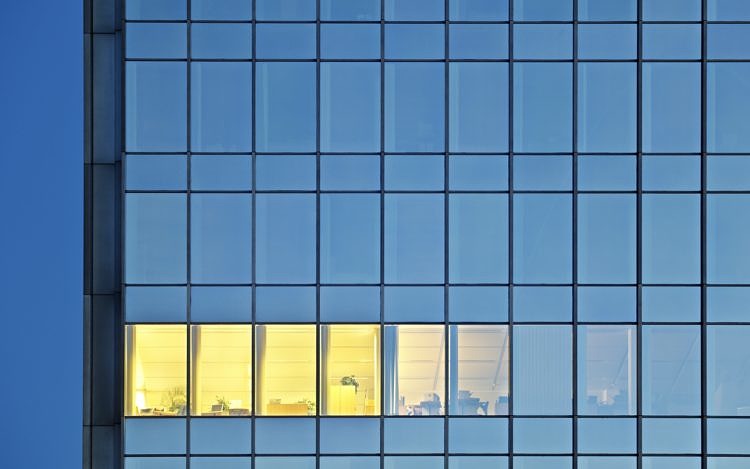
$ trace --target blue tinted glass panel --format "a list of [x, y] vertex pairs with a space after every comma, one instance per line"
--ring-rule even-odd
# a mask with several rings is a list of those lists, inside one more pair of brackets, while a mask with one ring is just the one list
[[707, 0], [708, 10], [708, 19], [712, 21], [714, 20], [727, 21], [741, 21], [750, 20], [750, 4], [749, 4], [743, 0]]
[[256, 199], [256, 222], [257, 226], [256, 237], [256, 281], [260, 283], [303, 283], [315, 281], [316, 213], [314, 195], [275, 195], [257, 194]]
[[126, 194], [125, 199], [125, 283], [186, 283], [187, 236], [187, 213], [186, 198], [184, 194]]
[[635, 418], [580, 418], [578, 422], [578, 451], [585, 453], [635, 453], [637, 439]]
[[261, 155], [256, 157], [256, 190], [316, 190], [316, 156], [300, 155]]
[[573, 9], [571, 0], [513, 0], [514, 20], [533, 21], [568, 21], [572, 20]]
[[411, 0], [407, 2], [400, 0], [383, 0], [385, 3], [385, 19], [389, 21], [440, 21], [444, 20], [445, 8], [444, 0]]
[[344, 155], [329, 155], [320, 157], [320, 184], [321, 190], [380, 190], [380, 157], [361, 155], [352, 156]]
[[384, 295], [384, 319], [389, 322], [401, 323], [406, 322], [442, 322], [445, 316], [444, 305], [444, 287], [386, 287]]
[[643, 36], [643, 58], [648, 59], [699, 59], [701, 55], [701, 26], [696, 24], [644, 24], [642, 32]]
[[707, 312], [708, 316], [707, 320], [713, 322], [750, 322], [750, 312], [748, 308], [750, 304], [750, 290], [746, 287], [709, 287], [707, 290]]
[[324, 457], [326, 456], [320, 458], [319, 463], [320, 461], [319, 469], [380, 469], [380, 458], [377, 456], [338, 456]]
[[384, 450], [388, 453], [429, 453], [444, 452], [444, 422], [443, 418], [435, 419], [430, 418], [424, 419], [402, 419], [386, 418], [384, 422]]
[[443, 456], [386, 456], [384, 459], [384, 469], [443, 469], [444, 467], [445, 461]]
[[743, 326], [731, 325], [729, 326], [708, 326], [707, 337], [707, 355], [706, 359], [707, 373], [707, 406], [709, 415], [738, 416], [747, 416], [750, 409], [750, 369], [747, 365], [750, 361], [750, 349], [748, 345], [750, 338], [750, 326]]
[[[303, 418], [262, 418], [255, 420], [255, 452], [262, 454], [298, 454], [315, 453], [316, 443], [316, 426], [315, 419]], [[291, 468], [301, 466], [287, 466]], [[279, 467], [269, 465], [268, 467]]]
[[699, 283], [700, 277], [700, 197], [696, 195], [673, 195], [651, 194], [642, 196], [642, 277], [644, 283]]
[[696, 287], [643, 287], [642, 292], [642, 313], [644, 321], [663, 322], [695, 322], [700, 321], [700, 289]]
[[186, 156], [162, 155], [128, 155], [124, 164], [126, 186], [126, 190], [185, 190], [187, 182]]
[[197, 322], [250, 322], [252, 309], [252, 293], [250, 287], [226, 287], [222, 286], [200, 287], [192, 286], [191, 291], [191, 320]]
[[191, 58], [224, 58], [249, 59], [252, 55], [252, 29], [250, 24], [227, 24], [195, 23], [191, 26]]
[[185, 58], [187, 51], [187, 30], [185, 24], [156, 23], [127, 23], [126, 50], [128, 58]]
[[577, 158], [578, 174], [577, 186], [579, 191], [603, 190], [622, 191], [636, 190], [636, 159], [630, 156], [622, 155], [584, 155]]
[[572, 164], [570, 156], [560, 156], [535, 155], [531, 156], [514, 156], [513, 163], [513, 178], [514, 190], [554, 190], [567, 191], [571, 190], [572, 182]]
[[506, 156], [478, 155], [454, 155], [449, 157], [449, 184], [450, 190], [485, 191], [494, 191], [507, 190], [508, 176], [508, 161]]
[[642, 376], [643, 380], [642, 403], [643, 413], [647, 415], [700, 415], [701, 393], [701, 366], [700, 362], [701, 346], [700, 326], [665, 325], [656, 326], [643, 326], [642, 349], [643, 353], [642, 364]]
[[568, 456], [552, 456], [548, 457], [530, 456], [515, 456], [513, 459], [513, 467], [516, 469], [559, 469], [572, 467], [572, 458]]
[[444, 150], [444, 67], [443, 63], [385, 63], [385, 150], [391, 152], [403, 151], [428, 152], [439, 152]]
[[130, 151], [185, 151], [187, 142], [186, 113], [187, 89], [186, 64], [178, 62], [129, 62], [125, 64], [126, 76], [125, 118], [126, 122], [126, 149]]
[[701, 73], [700, 64], [690, 63], [648, 63], [643, 65], [643, 124], [643, 150], [649, 152], [696, 152], [700, 150], [701, 106]]
[[508, 14], [508, 0], [450, 0], [450, 19], [453, 21], [498, 21], [507, 20]]
[[252, 187], [252, 161], [250, 156], [232, 155], [191, 155], [190, 161], [191, 169], [191, 187], [193, 191], [212, 190], [249, 191]]
[[507, 321], [508, 313], [508, 287], [457, 287], [449, 287], [449, 312], [451, 321], [460, 322], [498, 322]]
[[642, 189], [646, 191], [696, 191], [701, 189], [701, 162], [699, 157], [695, 156], [661, 155], [656, 156], [642, 156]]
[[743, 191], [750, 190], [750, 158], [746, 156], [709, 156], [707, 159], [707, 169], [706, 182], [708, 190]]
[[500, 152], [508, 150], [508, 70], [507, 64], [495, 63], [451, 63], [450, 68], [450, 102], [449, 107], [450, 151], [461, 152]]
[[292, 59], [315, 58], [316, 52], [316, 27], [312, 24], [283, 24], [273, 23], [271, 24], [257, 24], [256, 29], [256, 58], [261, 59]]
[[514, 26], [513, 30], [514, 58], [521, 59], [570, 59], [572, 56], [572, 28], [570, 25], [546, 24], [519, 24]]
[[414, 191], [419, 190], [424, 191], [431, 190], [435, 191], [444, 189], [444, 157], [435, 155], [390, 155], [385, 157], [385, 190], [407, 190]]
[[256, 19], [261, 20], [315, 20], [316, 16], [316, 0], [255, 0], [256, 15]]
[[320, 281], [327, 283], [378, 283], [380, 278], [380, 195], [371, 194], [320, 195]]
[[445, 26], [440, 24], [387, 24], [385, 28], [385, 57], [389, 59], [436, 59], [443, 58], [445, 53], [445, 42], [444, 38]]
[[252, 68], [250, 63], [242, 62], [193, 62], [191, 66], [191, 150], [198, 152], [247, 152], [251, 150], [252, 119]]
[[636, 318], [636, 289], [631, 287], [578, 287], [578, 297], [577, 301], [578, 313], [578, 320], [582, 322], [633, 322]]
[[508, 278], [508, 206], [507, 195], [457, 195], [450, 195], [449, 204], [449, 279], [451, 283], [506, 283]]
[[320, 29], [321, 57], [331, 59], [371, 59], [380, 58], [380, 26], [375, 24], [323, 24]]
[[[513, 84], [514, 102], [513, 114], [514, 124], [514, 152], [551, 152], [570, 151], [572, 143], [572, 69], [570, 64], [558, 63], [515, 63], [514, 68], [514, 80]], [[556, 5], [559, 0], [553, 0]]]
[[316, 469], [316, 457], [258, 457], [254, 459], [255, 469]]
[[570, 321], [572, 310], [572, 292], [570, 287], [546, 287], [538, 286], [520, 287], [514, 287], [513, 294], [513, 304], [514, 320], [519, 322], [530, 321], [542, 321], [546, 322], [557, 321]]
[[636, 25], [620, 24], [580, 24], [578, 28], [578, 59], [635, 59], [637, 54], [637, 30]]
[[707, 468], [710, 469], [744, 469], [750, 462], [750, 458], [744, 457], [710, 457], [706, 459], [708, 463]]
[[124, 457], [124, 469], [184, 469], [186, 466], [186, 461], [184, 457]]
[[707, 200], [707, 273], [708, 281], [712, 283], [750, 283], [750, 264], [746, 261], [750, 255], [750, 200], [750, 195], [708, 195]]
[[[647, 453], [669, 453], [673, 454], [686, 453], [701, 453], [701, 423], [699, 419], [667, 418], [646, 418], [642, 420], [643, 444], [643, 451]], [[661, 469], [660, 465], [655, 467]]]
[[376, 63], [323, 63], [321, 67], [321, 106], [320, 125], [321, 151], [341, 152], [350, 151], [357, 152], [378, 151], [380, 147], [380, 65]]
[[322, 20], [344, 20], [365, 21], [380, 20], [380, 0], [320, 0], [320, 14]]
[[[578, 95], [578, 150], [584, 152], [630, 152], [635, 151], [636, 135], [636, 65], [631, 63], [580, 63], [579, 68]], [[619, 112], [611, 112], [615, 108]]]
[[449, 456], [449, 469], [508, 469], [508, 458], [504, 456]]
[[[578, 327], [578, 410], [581, 415], [636, 415], [637, 374], [636, 326], [620, 325], [591, 325]], [[613, 450], [599, 451], [590, 448], [587, 452], [609, 452]], [[618, 452], [629, 452], [629, 448]]]
[[251, 283], [252, 248], [251, 195], [209, 194], [192, 194], [191, 202], [191, 281], [195, 283]]
[[570, 195], [530, 194], [518, 194], [513, 197], [513, 255], [514, 281], [520, 283], [570, 283], [572, 269], [571, 248], [572, 243], [571, 200]]
[[316, 294], [315, 287], [274, 287], [257, 287], [255, 300], [256, 320], [263, 323], [286, 322], [314, 322], [316, 315]]
[[750, 63], [710, 63], [707, 67], [707, 142], [708, 152], [742, 152], [750, 150], [750, 119], [746, 119], [746, 113], [750, 105]]
[[190, 469], [247, 469], [251, 464], [251, 458], [247, 457], [190, 457]]
[[580, 0], [578, 7], [578, 19], [586, 21], [632, 21], [636, 20], [637, 12], [637, 0], [622, 0], [614, 1], [606, 0]]
[[649, 21], [699, 21], [701, 18], [701, 0], [643, 0], [643, 19]]
[[[252, 5], [245, 0], [190, 0], [191, 12], [191, 19], [210, 20], [250, 20], [252, 15]], [[190, 27], [195, 28], [195, 23]]]
[[344, 454], [351, 453], [380, 453], [380, 422], [378, 418], [321, 418], [320, 423], [320, 453]]
[[636, 275], [636, 216], [635, 197], [631, 195], [580, 195], [578, 201], [578, 262], [579, 282], [584, 283], [634, 283]]
[[451, 59], [502, 59], [508, 57], [508, 33], [506, 25], [486, 24], [452, 24], [450, 27], [450, 33], [449, 37], [450, 43], [449, 51]]
[[124, 423], [124, 454], [184, 454], [186, 449], [186, 420], [182, 418], [146, 418], [144, 419], [126, 419]]
[[[524, 370], [524, 373], [516, 374], [513, 380], [514, 412], [519, 415], [563, 415], [571, 413], [572, 395], [572, 331], [570, 326], [546, 325], [532, 325], [528, 326], [515, 326], [513, 334], [513, 370]], [[544, 387], [538, 384], [545, 383]]]
[[565, 418], [518, 418], [513, 420], [513, 450], [517, 453], [565, 453], [571, 451], [572, 435], [572, 426], [571, 419]]
[[700, 457], [669, 457], [658, 456], [654, 457], [643, 457], [642, 462], [642, 469], [670, 469], [674, 468], [687, 469], [700, 469], [701, 467], [702, 461]]
[[711, 453], [724, 454], [741, 454], [750, 452], [750, 441], [747, 437], [750, 432], [750, 420], [746, 419], [708, 419], [707, 424], [707, 451]]
[[251, 452], [251, 427], [249, 419], [205, 418], [207, 419], [192, 419], [190, 425], [190, 454], [247, 454]]
[[709, 59], [745, 59], [750, 58], [750, 25], [744, 24], [710, 24], [707, 28], [707, 55]]
[[385, 195], [385, 282], [390, 283], [444, 283], [444, 197], [440, 195]]
[[125, 321], [130, 322], [146, 323], [151, 322], [186, 322], [187, 300], [187, 287], [138, 287], [132, 286], [125, 288]]
[[316, 88], [315, 71], [316, 67], [314, 63], [257, 63], [256, 71], [256, 151], [278, 152], [289, 151], [302, 152], [315, 150], [316, 116]]
[[637, 465], [637, 461], [635, 456], [631, 457], [619, 456], [583, 456], [578, 458], [578, 469], [636, 469]]
[[380, 287], [322, 287], [320, 291], [320, 310], [321, 322], [378, 322], [380, 317]]
[[167, 20], [171, 19], [176, 20], [185, 19], [187, 11], [185, 0], [130, 0], [124, 3], [126, 8], [125, 13], [127, 19], [136, 20]]
[[507, 419], [464, 418], [454, 419], [449, 420], [449, 452], [454, 453], [479, 453], [490, 454], [507, 452], [508, 432], [508, 424]]

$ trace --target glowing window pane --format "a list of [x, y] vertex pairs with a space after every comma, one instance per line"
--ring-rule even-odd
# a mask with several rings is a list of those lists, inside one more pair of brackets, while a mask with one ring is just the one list
[[251, 350], [252, 335], [250, 326], [234, 325], [204, 325], [191, 327], [191, 348], [192, 352], [191, 373], [191, 415], [209, 415], [213, 416], [232, 415], [250, 415], [251, 407], [252, 373]]
[[379, 325], [322, 325], [321, 330], [321, 389], [322, 413], [326, 415], [379, 415], [380, 411], [380, 340]]
[[186, 414], [187, 400], [186, 380], [187, 376], [187, 331], [185, 326], [175, 325], [134, 325], [125, 327], [125, 415], [172, 416]]
[[316, 327], [312, 325], [258, 325], [256, 329], [256, 415], [295, 415], [299, 416], [316, 415]]

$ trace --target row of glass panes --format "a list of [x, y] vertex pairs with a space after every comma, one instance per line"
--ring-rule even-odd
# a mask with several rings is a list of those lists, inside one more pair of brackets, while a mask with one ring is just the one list
[[[513, 260], [513, 283], [572, 284], [574, 261], [579, 284], [628, 284], [643, 283], [692, 284], [701, 283], [701, 196], [696, 194], [648, 194], [640, 197], [641, 217], [638, 221], [639, 197], [635, 194], [580, 194], [576, 200], [577, 218], [573, 218], [573, 197], [569, 194], [514, 194], [511, 220], [508, 194], [451, 194], [447, 200], [444, 194], [385, 194], [381, 207], [381, 194], [255, 194], [198, 194], [170, 193], [131, 193], [125, 195], [125, 284], [177, 284], [196, 283], [233, 284], [369, 284], [398, 284], [509, 284], [509, 260]], [[712, 284], [750, 284], [750, 194], [712, 194], [705, 197], [705, 282]], [[513, 237], [512, 253], [508, 245], [511, 232]], [[574, 228], [576, 255], [572, 252]]]
[[[660, 416], [701, 416], [701, 402], [705, 399], [707, 416], [750, 416], [750, 372], [746, 364], [750, 358], [750, 326], [706, 325], [706, 350], [702, 356], [700, 325], [522, 325], [513, 325], [511, 338], [507, 325], [379, 325], [375, 324], [173, 325], [125, 325], [125, 374], [124, 415], [130, 416], [164, 417], [188, 415], [203, 416], [374, 416], [381, 415], [421, 417], [446, 415], [482, 417], [507, 415], [528, 416], [632, 416], [638, 414]], [[724, 424], [750, 426], [750, 419], [729, 420]], [[702, 366], [706, 374], [706, 393], [701, 395]], [[548, 427], [556, 421], [543, 419], [538, 428]], [[569, 419], [559, 418], [562, 429], [570, 425]], [[635, 421], [618, 421], [632, 427], [634, 437]], [[564, 447], [549, 452], [570, 452]]]
[[[190, 58], [198, 59], [316, 59], [355, 59], [389, 59], [443, 59], [447, 56], [451, 59], [509, 59], [508, 24], [451, 24], [448, 29], [442, 24], [385, 24], [384, 39], [381, 52], [381, 24], [321, 24], [319, 30], [316, 24], [292, 23], [262, 23], [256, 25], [254, 34], [255, 48], [253, 53], [253, 30], [250, 24], [226, 23], [195, 23], [190, 26]], [[132, 59], [179, 59], [188, 57], [188, 26], [184, 23], [128, 23], [126, 31], [126, 57]], [[579, 24], [576, 30], [577, 60], [633, 60], [638, 58], [638, 27], [634, 24]], [[641, 59], [698, 60], [702, 58], [701, 24], [643, 24], [642, 29]], [[513, 24], [513, 60], [552, 59], [561, 60], [573, 58], [573, 26], [569, 24]], [[750, 59], [750, 24], [722, 24], [707, 25], [706, 59]]]
[[[574, 148], [583, 153], [701, 152], [701, 63], [648, 63], [642, 65], [641, 116], [638, 112], [638, 65], [632, 62], [577, 64], [577, 114], [574, 118], [573, 63], [523, 62], [513, 63], [513, 111], [509, 112], [509, 64], [470, 62], [448, 64], [441, 63], [391, 62], [384, 64], [384, 93], [381, 97], [381, 64], [373, 62], [320, 63], [320, 87], [316, 62], [192, 62], [188, 88], [188, 65], [182, 62], [134, 61], [126, 63], [126, 151], [133, 152], [263, 152], [376, 152], [401, 153], [422, 152], [503, 153], [509, 150], [509, 131], [513, 137], [512, 151], [526, 153], [572, 152]], [[724, 63], [706, 65], [706, 151], [713, 153], [746, 153], [750, 151], [750, 121], [744, 117], [750, 105], [750, 63]]]
[[[285, 0], [236, 0], [221, 2], [214, 0], [193, 0], [189, 3], [191, 19], [206, 20], [248, 20], [254, 16], [259, 20], [314, 20], [319, 17], [323, 20], [372, 21], [381, 19], [381, 8], [384, 20], [411, 21], [443, 21], [447, 14], [450, 20], [484, 21], [497, 21], [508, 20], [509, 0], [412, 0], [407, 2], [398, 0], [371, 0]], [[642, 19], [656, 21], [698, 21], [702, 19], [702, 0], [623, 0], [613, 1], [580, 0], [576, 3], [578, 19], [584, 21], [632, 21], [638, 19], [638, 9], [642, 5]], [[571, 21], [574, 13], [573, 0], [512, 0], [513, 20], [528, 21]], [[187, 0], [127, 0], [125, 13], [126, 18], [132, 20], [178, 20], [187, 18], [188, 4]], [[733, 21], [750, 20], [750, 8], [744, 0], [706, 0], [708, 20]]]
[[[381, 189], [381, 158], [377, 155], [321, 155], [319, 162], [314, 155], [257, 155], [254, 162], [255, 174], [253, 179], [253, 161], [250, 155], [192, 155], [189, 159], [184, 155], [140, 155], [128, 154], [125, 163], [125, 191], [186, 191], [188, 187], [187, 174], [190, 166], [190, 191], [250, 192], [254, 181], [256, 191], [316, 191], [319, 179], [320, 191], [374, 192]], [[447, 180], [449, 191], [484, 192], [508, 192], [508, 157], [503, 155], [452, 155], [448, 157], [447, 179], [444, 155], [386, 155], [382, 162], [384, 191], [444, 191]], [[633, 155], [578, 155], [576, 161], [576, 188], [579, 192], [596, 191], [634, 192], [637, 188], [637, 158]], [[513, 191], [571, 191], [573, 183], [573, 158], [568, 155], [514, 155], [512, 165]], [[644, 155], [641, 159], [641, 191], [701, 191], [701, 158], [697, 155]], [[750, 191], [750, 156], [730, 155], [710, 155], [706, 160], [706, 191]]]
[[[443, 323], [446, 319], [445, 288], [431, 286], [409, 287], [385, 286], [382, 292], [380, 286], [322, 286], [318, 296], [315, 286], [256, 286], [254, 305], [251, 286], [193, 286], [189, 288], [185, 286], [125, 286], [125, 322], [130, 323], [185, 323], [189, 304], [191, 322], [228, 323], [275, 323], [337, 323], [356, 323], [379, 322], [382, 313], [384, 322], [405, 323]], [[508, 286], [449, 286], [447, 320], [451, 323], [507, 323], [509, 314]], [[701, 321], [701, 288], [697, 286], [643, 286], [641, 290], [641, 320], [645, 323], [697, 323]], [[606, 286], [588, 287], [578, 286], [576, 300], [576, 320], [580, 323], [636, 323], [637, 289], [633, 286]], [[573, 317], [573, 289], [568, 286], [513, 286], [513, 323], [535, 323], [539, 322], [570, 323]], [[707, 287], [706, 292], [706, 322], [711, 323], [745, 323], [750, 321], [745, 305], [750, 304], [750, 287]]]

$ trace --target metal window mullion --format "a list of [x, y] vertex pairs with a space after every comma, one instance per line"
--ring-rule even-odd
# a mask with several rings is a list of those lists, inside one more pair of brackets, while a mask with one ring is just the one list
[[701, 322], [701, 447], [701, 469], [708, 469], [707, 449], [708, 434], [707, 423], [707, 407], [708, 391], [706, 366], [707, 362], [707, 266], [706, 256], [707, 214], [707, 183], [706, 179], [707, 155], [707, 44], [708, 0], [702, 0], [701, 5], [701, 150], [701, 190], [700, 209], [701, 251], [700, 255], [701, 261], [701, 302], [700, 306]]
[[191, 449], [190, 445], [192, 404], [192, 388], [191, 331], [191, 293], [192, 289], [191, 248], [191, 163], [192, 157], [191, 153], [192, 147], [191, 143], [192, 97], [192, 84], [191, 69], [192, 51], [191, 28], [191, 0], [187, 0], [186, 43], [187, 47], [186, 74], [187, 111], [186, 122], [187, 127], [186, 132], [186, 172], [187, 176], [186, 195], [187, 214], [186, 221], [187, 246], [186, 261], [187, 280], [186, 331], [186, 438], [186, 469], [190, 469]]
[[637, 0], [637, 62], [636, 69], [637, 91], [636, 104], [637, 108], [636, 143], [636, 187], [637, 191], [636, 200], [636, 260], [637, 264], [636, 273], [637, 277], [636, 282], [636, 390], [636, 458], [637, 469], [641, 469], [643, 465], [643, 449], [642, 390], [642, 370], [643, 366], [642, 349], [642, 331], [643, 327], [642, 306], [643, 271], [643, 211], [642, 207], [643, 187], [642, 181], [643, 121], [643, 86], [642, 82], [643, 62], [643, 0]]
[[513, 235], [513, 175], [514, 141], [513, 137], [514, 121], [513, 117], [514, 101], [514, 69], [513, 36], [514, 23], [513, 14], [513, 1], [508, 1], [508, 51], [508, 120], [507, 135], [508, 145], [507, 170], [508, 210], [508, 307], [507, 314], [508, 324], [507, 328], [508, 340], [508, 413], [507, 417], [508, 435], [507, 439], [508, 461], [508, 468], [513, 469], [514, 459], [513, 420], [514, 416], [513, 403], [514, 398], [513, 385], [513, 378], [514, 374], [513, 365], [514, 354], [513, 349], [514, 344], [513, 303], [513, 282], [514, 278], [513, 253], [514, 242]]
[[578, 54], [578, 15], [579, 7], [578, 0], [573, 0], [572, 51], [572, 114], [571, 129], [572, 152], [571, 156], [572, 172], [571, 228], [572, 232], [571, 241], [571, 278], [573, 286], [571, 290], [572, 298], [572, 323], [571, 327], [572, 385], [572, 429], [571, 433], [572, 439], [572, 465], [574, 469], [578, 467], [578, 419], [579, 415], [578, 402], [578, 289], [578, 267], [577, 256], [578, 232], [577, 228], [578, 206], [577, 168], [578, 162], [578, 65], [579, 61]]
[[251, 106], [251, 178], [251, 275], [251, 375], [252, 383], [250, 433], [251, 469], [255, 469], [256, 461], [256, 417], [258, 413], [258, 392], [257, 359], [256, 290], [257, 277], [256, 266], [256, 234], [257, 230], [256, 201], [256, 108], [256, 83], [257, 79], [256, 46], [256, 2], [251, 0]]
[[450, 351], [452, 346], [449, 342], [451, 337], [449, 322], [449, 241], [449, 150], [450, 140], [449, 136], [450, 108], [450, 65], [449, 61], [450, 53], [449, 35], [450, 31], [449, 22], [449, 1], [445, 0], [444, 5], [444, 56], [445, 60], [444, 65], [444, 182], [444, 284], [444, 342], [444, 402], [443, 406], [444, 412], [444, 437], [443, 441], [444, 463], [444, 468], [449, 469], [449, 430], [450, 422], [449, 417], [450, 399], [454, 397], [450, 395], [450, 356]]
[[380, 131], [380, 151], [379, 155], [380, 181], [380, 258], [380, 318], [380, 359], [381, 363], [380, 370], [381, 375], [380, 384], [380, 402], [379, 431], [379, 469], [384, 469], [384, 452], [385, 400], [384, 357], [385, 359], [384, 342], [385, 331], [384, 320], [385, 286], [385, 188], [384, 180], [385, 166], [385, 1], [380, 2], [380, 36], [379, 40], [380, 54]]
[[321, 77], [320, 29], [320, 1], [316, 1], [316, 45], [316, 77], [316, 97], [315, 147], [316, 169], [316, 192], [315, 196], [316, 210], [316, 252], [315, 256], [316, 262], [316, 308], [316, 354], [315, 359], [316, 381], [316, 405], [315, 422], [316, 446], [315, 467], [320, 468], [320, 416], [323, 415], [322, 406], [323, 387], [321, 371], [322, 356], [320, 316], [320, 300], [321, 266], [320, 247], [321, 231], [320, 200], [321, 196], [320, 185], [320, 133]]

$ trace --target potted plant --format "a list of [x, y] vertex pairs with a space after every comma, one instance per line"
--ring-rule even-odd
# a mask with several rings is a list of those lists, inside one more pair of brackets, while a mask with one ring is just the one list
[[355, 388], [355, 395], [358, 391], [359, 383], [355, 376], [356, 375], [347, 375], [349, 376], [345, 376], [340, 379], [340, 384], [344, 386], [354, 386]]
[[180, 415], [184, 414], [187, 401], [185, 389], [181, 385], [167, 389], [162, 396], [162, 403], [167, 411], [171, 414]]

